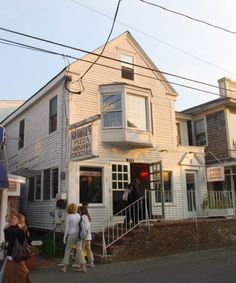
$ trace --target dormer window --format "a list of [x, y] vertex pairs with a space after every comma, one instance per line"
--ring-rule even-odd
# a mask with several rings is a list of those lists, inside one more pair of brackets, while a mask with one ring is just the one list
[[134, 80], [134, 69], [132, 64], [134, 63], [134, 58], [132, 56], [128, 55], [121, 54], [120, 60], [122, 61], [121, 64], [121, 77], [126, 79], [133, 80]]

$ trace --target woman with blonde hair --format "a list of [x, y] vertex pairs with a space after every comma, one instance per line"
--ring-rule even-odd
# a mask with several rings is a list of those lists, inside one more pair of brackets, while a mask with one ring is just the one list
[[76, 264], [80, 264], [81, 267], [80, 267], [79, 271], [85, 272], [87, 271], [86, 267], [86, 263], [84, 257], [82, 253], [82, 240], [79, 239], [79, 229], [80, 215], [77, 213], [78, 207], [75, 203], [68, 204], [67, 211], [68, 214], [65, 221], [65, 229], [64, 233], [63, 242], [66, 245], [65, 250], [63, 261], [64, 267], [60, 270], [63, 272], [67, 272], [67, 268], [69, 264], [70, 254], [74, 244], [76, 247], [76, 253], [75, 262]]
[[26, 236], [24, 229], [20, 228], [19, 225], [21, 217], [21, 216], [22, 215], [17, 212], [12, 211], [11, 214], [11, 218], [10, 225], [4, 230], [5, 238], [5, 239], [7, 243], [7, 257], [4, 270], [3, 273], [2, 283], [31, 283], [30, 273], [28, 269], [25, 264], [25, 261], [14, 261], [12, 257], [12, 253], [14, 244], [16, 238], [21, 245], [25, 242]]
[[84, 221], [85, 224], [88, 230], [88, 235], [86, 239], [84, 240], [83, 241], [83, 248], [86, 252], [88, 261], [87, 266], [88, 267], [94, 267], [94, 258], [93, 253], [91, 249], [91, 242], [92, 238], [91, 231], [91, 218], [88, 212], [88, 208], [87, 210], [88, 205], [88, 203], [86, 206], [82, 206], [81, 209], [81, 216]]

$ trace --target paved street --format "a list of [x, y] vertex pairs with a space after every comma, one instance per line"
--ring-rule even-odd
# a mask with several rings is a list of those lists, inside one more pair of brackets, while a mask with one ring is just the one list
[[227, 283], [236, 283], [236, 247], [231, 247], [222, 249], [204, 251], [188, 253], [177, 255], [168, 256], [160, 258], [148, 259], [123, 263], [117, 263], [105, 265], [97, 265], [94, 269], [90, 269], [87, 273], [80, 273], [71, 268], [68, 273], [61, 273], [56, 266], [37, 268], [32, 271], [32, 275], [33, 283], [40, 283], [45, 282], [56, 283], [94, 282], [99, 283], [104, 283], [108, 282], [117, 283], [133, 282], [137, 283], [141, 282], [176, 283], [201, 283], [206, 282], [211, 283], [218, 283], [222, 282]]

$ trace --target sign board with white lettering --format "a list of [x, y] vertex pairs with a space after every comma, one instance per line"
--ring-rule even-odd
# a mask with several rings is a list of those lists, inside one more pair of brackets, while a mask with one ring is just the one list
[[89, 159], [93, 158], [97, 156], [97, 151], [96, 132], [94, 128], [96, 126], [89, 125], [84, 127], [78, 128], [76, 129], [71, 132], [71, 148], [70, 159], [76, 161]]
[[211, 166], [213, 167], [207, 167], [207, 180], [208, 182], [223, 181], [225, 180], [224, 167], [225, 166], [213, 166], [215, 167]]

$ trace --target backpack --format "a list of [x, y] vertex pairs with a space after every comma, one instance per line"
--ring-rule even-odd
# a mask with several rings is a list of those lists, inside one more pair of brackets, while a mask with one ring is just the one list
[[83, 240], [87, 240], [85, 239], [87, 238], [89, 234], [89, 230], [84, 219], [83, 219], [81, 215], [81, 218], [79, 222], [79, 239]]

